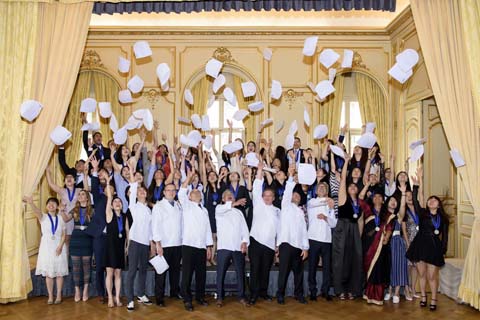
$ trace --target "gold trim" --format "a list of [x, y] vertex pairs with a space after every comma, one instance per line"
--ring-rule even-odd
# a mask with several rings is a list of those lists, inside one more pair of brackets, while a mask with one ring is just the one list
[[158, 102], [159, 98], [162, 94], [160, 91], [161, 90], [153, 89], [154, 88], [142, 93], [142, 96], [146, 97], [146, 99], [149, 103], [152, 110], [155, 110], [156, 104]]
[[84, 53], [81, 63], [80, 68], [83, 69], [95, 69], [99, 68], [100, 69], [104, 69], [105, 67], [102, 61], [101, 60], [100, 56], [96, 51], [91, 49], [87, 49]]
[[296, 102], [297, 98], [301, 97], [305, 94], [302, 92], [298, 92], [292, 89], [288, 89], [284, 94], [283, 96], [285, 100], [289, 106], [289, 109], [292, 109], [292, 104], [293, 106]]
[[236, 62], [233, 58], [231, 53], [227, 48], [223, 47], [218, 47], [213, 53], [212, 57], [224, 63], [228, 62], [230, 63], [234, 63]]

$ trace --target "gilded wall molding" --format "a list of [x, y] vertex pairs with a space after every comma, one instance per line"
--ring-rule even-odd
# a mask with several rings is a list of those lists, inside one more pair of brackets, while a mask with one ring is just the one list
[[304, 93], [302, 92], [298, 92], [292, 89], [288, 89], [282, 96], [285, 100], [289, 107], [290, 110], [292, 107], [296, 102], [297, 98], [302, 97], [303, 97]]
[[159, 99], [162, 94], [159, 90], [155, 89], [152, 88], [152, 89], [143, 92], [142, 95], [147, 98], [146, 99], [150, 105], [153, 111]]
[[100, 56], [95, 50], [89, 49], [85, 51], [81, 62], [80, 69], [104, 69], [105, 67], [102, 61]]
[[218, 60], [223, 63], [236, 63], [236, 62], [231, 53], [226, 47], [218, 47], [213, 53], [212, 57]]

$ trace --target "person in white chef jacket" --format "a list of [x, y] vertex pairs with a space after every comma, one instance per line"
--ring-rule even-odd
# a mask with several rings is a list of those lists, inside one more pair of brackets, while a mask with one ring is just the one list
[[301, 195], [293, 191], [296, 184], [294, 179], [295, 173], [295, 166], [291, 165], [288, 170], [289, 176], [283, 196], [282, 203], [282, 208], [280, 216], [280, 228], [277, 242], [279, 245], [279, 267], [278, 282], [277, 301], [280, 305], [285, 303], [285, 289], [290, 271], [293, 271], [294, 277], [294, 295], [296, 300], [300, 303], [305, 304], [306, 302], [304, 295], [303, 284], [303, 261], [307, 259], [309, 246], [305, 213], [302, 207], [300, 207], [301, 201]]
[[152, 211], [152, 227], [153, 239], [155, 242], [157, 255], [163, 256], [169, 266], [168, 270], [161, 274], [155, 274], [155, 290], [156, 302], [158, 306], [165, 306], [164, 296], [165, 292], [165, 283], [167, 271], [169, 275], [170, 293], [170, 297], [174, 298], [181, 299], [179, 282], [180, 278], [182, 251], [182, 209], [179, 203], [175, 199], [177, 192], [174, 183], [165, 185], [163, 192], [164, 196], [163, 199], [155, 204]]
[[208, 306], [208, 302], [205, 299], [206, 269], [206, 261], [211, 258], [212, 252], [213, 241], [209, 218], [207, 209], [202, 204], [202, 193], [197, 189], [193, 189], [188, 194], [188, 187], [195, 173], [194, 169], [187, 172], [187, 177], [178, 192], [178, 198], [183, 209], [182, 230], [182, 275], [181, 286], [184, 302], [184, 306], [187, 311], [193, 311], [191, 285], [193, 273], [195, 272], [195, 299], [198, 304], [204, 306]]
[[244, 283], [245, 281], [245, 255], [249, 242], [249, 233], [247, 224], [242, 212], [234, 207], [237, 205], [233, 193], [229, 190], [225, 190], [222, 195], [222, 204], [217, 205], [215, 215], [217, 230], [217, 275], [216, 279], [217, 289], [217, 306], [222, 308], [224, 297], [224, 283], [226, 272], [232, 261], [235, 267], [237, 283], [237, 294], [240, 303], [245, 306], [250, 306], [246, 299]]
[[278, 233], [280, 209], [274, 206], [275, 192], [272, 188], [267, 187], [263, 189], [263, 169], [264, 165], [261, 161], [258, 165], [257, 175], [253, 185], [252, 195], [253, 205], [253, 214], [252, 227], [250, 233], [249, 255], [251, 272], [250, 275], [250, 290], [251, 294], [249, 304], [255, 304], [258, 298], [271, 301], [272, 299], [267, 292], [269, 281], [270, 271], [274, 258], [276, 247], [276, 238]]
[[332, 239], [332, 228], [336, 228], [337, 220], [334, 207], [334, 199], [328, 198], [329, 190], [328, 183], [322, 182], [317, 185], [316, 198], [309, 200], [307, 204], [308, 220], [309, 255], [308, 264], [308, 282], [310, 294], [310, 301], [317, 301], [317, 285], [316, 274], [320, 256], [322, 259], [322, 272], [323, 278], [322, 282], [321, 295], [328, 301], [332, 300], [329, 291], [331, 283], [331, 261]]

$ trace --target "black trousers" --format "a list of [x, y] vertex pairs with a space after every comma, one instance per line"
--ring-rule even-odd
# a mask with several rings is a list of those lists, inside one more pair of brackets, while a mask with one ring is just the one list
[[294, 293], [295, 297], [303, 297], [303, 263], [301, 255], [302, 250], [294, 247], [287, 243], [282, 243], [279, 247], [279, 264], [278, 287], [277, 296], [285, 297], [285, 290], [288, 278], [290, 271], [293, 271], [294, 277]]
[[106, 295], [105, 288], [105, 274], [106, 270], [105, 265], [105, 256], [106, 238], [106, 234], [101, 233], [103, 234], [98, 237], [93, 237], [93, 247], [95, 260], [96, 282], [96, 289], [98, 297], [103, 297]]
[[193, 273], [195, 273], [195, 296], [196, 300], [204, 299], [205, 295], [206, 275], [206, 250], [188, 246], [182, 246], [182, 275], [181, 286], [184, 302], [192, 302], [191, 282], [192, 282]]
[[250, 290], [251, 298], [255, 299], [259, 297], [266, 296], [268, 287], [271, 265], [272, 267], [275, 251], [261, 244], [252, 237], [250, 237], [249, 253], [250, 265], [251, 270], [250, 273]]
[[317, 295], [317, 283], [316, 279], [317, 267], [319, 262], [319, 258], [322, 257], [322, 274], [323, 276], [321, 292], [322, 294], [327, 295], [329, 291], [331, 284], [331, 251], [332, 247], [331, 243], [320, 242], [313, 240], [309, 240], [308, 271], [308, 282], [310, 294]]
[[182, 254], [182, 246], [171, 247], [163, 248], [163, 255], [166, 261], [169, 266], [168, 270], [161, 274], [155, 273], [155, 294], [157, 303], [164, 303], [165, 288], [166, 276], [168, 271], [169, 276], [170, 292], [170, 297], [174, 297], [178, 295], [180, 291], [179, 283], [180, 279], [180, 269]]
[[216, 280], [218, 299], [224, 299], [224, 283], [225, 277], [227, 270], [233, 260], [235, 268], [237, 281], [237, 294], [239, 299], [245, 298], [245, 288], [244, 284], [245, 280], [245, 257], [241, 251], [234, 251], [226, 250], [222, 249], [217, 251], [217, 273]]

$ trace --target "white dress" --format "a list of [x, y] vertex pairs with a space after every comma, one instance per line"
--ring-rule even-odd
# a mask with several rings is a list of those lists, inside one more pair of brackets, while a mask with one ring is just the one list
[[[42, 235], [39, 250], [35, 275], [36, 274], [51, 278], [68, 275], [68, 260], [66, 247], [64, 243], [61, 254], [57, 257], [56, 250], [61, 240], [62, 234], [65, 230], [66, 226], [61, 216], [58, 216], [58, 226], [55, 232], [54, 239], [52, 239], [52, 229], [51, 222], [47, 214], [42, 214], [42, 218], [40, 222]], [[52, 216], [53, 221], [55, 224], [55, 217]]]

